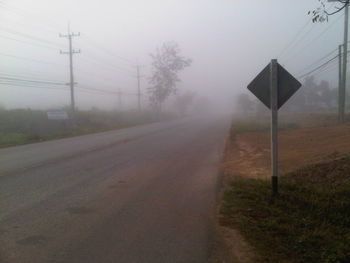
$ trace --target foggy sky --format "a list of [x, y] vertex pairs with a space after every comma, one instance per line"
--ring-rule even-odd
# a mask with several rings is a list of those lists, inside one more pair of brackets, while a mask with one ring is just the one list
[[[297, 76], [312, 63], [337, 47], [343, 39], [343, 20], [342, 13], [331, 17], [328, 23], [306, 24], [311, 18], [306, 15], [308, 11], [318, 6], [317, 0], [131, 0], [1, 0], [0, 5], [0, 73], [18, 75], [50, 80], [69, 82], [68, 56], [59, 54], [60, 49], [66, 52], [68, 47], [67, 39], [59, 37], [59, 33], [66, 34], [68, 21], [73, 32], [80, 32], [82, 36], [74, 38], [74, 47], [83, 53], [74, 56], [75, 78], [78, 83], [76, 97], [78, 108], [88, 108], [92, 106], [109, 109], [117, 107], [118, 97], [113, 95], [83, 93], [79, 87], [89, 87], [114, 91], [122, 90], [127, 93], [136, 93], [136, 64], [142, 65], [142, 92], [146, 94], [147, 78], [150, 74], [150, 54], [164, 42], [175, 41], [179, 43], [183, 55], [193, 59], [193, 64], [181, 74], [180, 90], [191, 90], [200, 95], [207, 96], [229, 109], [234, 102], [233, 95], [246, 91], [246, 86], [272, 58], [277, 58], [289, 71]], [[69, 104], [69, 91], [8, 86], [1, 84], [0, 104], [9, 108], [16, 107], [49, 108], [60, 107]], [[316, 79], [328, 79], [334, 87], [337, 82], [337, 73], [335, 69], [316, 75]], [[304, 26], [304, 37], [280, 56], [281, 53], [297, 33]], [[131, 107], [136, 106], [136, 96], [126, 95], [124, 99], [125, 106]], [[18, 32], [49, 41], [48, 43], [40, 42], [23, 37]], [[30, 58], [28, 61], [4, 56], [4, 54]]]

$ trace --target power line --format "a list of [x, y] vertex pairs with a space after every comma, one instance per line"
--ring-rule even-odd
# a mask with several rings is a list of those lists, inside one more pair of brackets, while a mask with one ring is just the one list
[[309, 75], [318, 70], [322, 68], [329, 63], [339, 57], [338, 56], [338, 55], [335, 56], [319, 66], [312, 70], [296, 78], [299, 79], [304, 78], [304, 77]]
[[[41, 71], [35, 70], [34, 72], [31, 68], [25, 67], [24, 70], [19, 71], [21, 72], [15, 71], [12, 73], [10, 73], [7, 71], [0, 70], [0, 74], [9, 76], [23, 78], [27, 78], [39, 80], [43, 80], [47, 81], [49, 79], [43, 79], [42, 76], [48, 76], [48, 72]], [[62, 71], [55, 71], [55, 73], [59, 73]], [[53, 80], [59, 82], [62, 80]], [[59, 76], [60, 79], [61, 78], [63, 78], [63, 76]], [[17, 67], [13, 70], [17, 70], [18, 69]], [[53, 76], [55, 77], [53, 78], [59, 77], [57, 76]], [[50, 72], [51, 74], [51, 71]]]
[[52, 65], [63, 66], [60, 64], [58, 64], [51, 62], [44, 61], [35, 59], [29, 58], [13, 55], [2, 53], [0, 53], [0, 56], [10, 57], [11, 58], [25, 60], [38, 63], [48, 64]]
[[288, 48], [292, 46], [295, 42], [299, 36], [304, 30], [311, 22], [311, 21], [309, 18], [308, 20], [300, 29], [295, 35], [292, 39], [279, 54], [277, 57], [279, 58], [280, 57], [288, 50]]
[[316, 64], [327, 58], [333, 54], [334, 53], [338, 51], [338, 48], [335, 49], [328, 53], [324, 56], [320, 58], [305, 68], [298, 73], [300, 74], [305, 71], [309, 69], [310, 68], [311, 68]]
[[[323, 73], [332, 71], [338, 68], [338, 64], [337, 63], [333, 63], [333, 60], [331, 63], [319, 71], [314, 74], [313, 76], [317, 76]], [[336, 62], [335, 60], [334, 62]]]
[[86, 56], [82, 57], [83, 59], [88, 60], [99, 65], [104, 66], [102, 67], [107, 67], [113, 70], [120, 70], [125, 72], [134, 73], [131, 70], [127, 69], [124, 68], [110, 63], [104, 63], [100, 61], [93, 57], [89, 56]]
[[[114, 91], [102, 89], [99, 89], [91, 87], [88, 85], [83, 84], [78, 86], [80, 89], [84, 89], [94, 91], [108, 94], [117, 95], [119, 94], [119, 91]], [[120, 92], [124, 95], [135, 96], [139, 94], [136, 93], [132, 93], [124, 92]]]
[[[311, 27], [308, 31], [304, 33], [298, 41], [297, 40], [296, 38], [295, 41], [294, 40], [292, 45], [290, 45], [289, 49], [292, 49], [305, 39], [310, 33], [314, 28], [315, 27]], [[278, 57], [284, 56], [283, 55], [287, 52], [283, 52], [283, 54]]]
[[[112, 79], [111, 77], [107, 77], [106, 75], [101, 74], [101, 72], [97, 71], [93, 72], [86, 70], [82, 70], [82, 68], [79, 68], [79, 69], [76, 74], [80, 76], [80, 80], [82, 78], [86, 79], [84, 78], [88, 77], [88, 80], [93, 80], [98, 79], [99, 82], [106, 83], [113, 83], [117, 81], [116, 79]], [[104, 80], [108, 80], [108, 82], [104, 82]]]
[[68, 85], [65, 83], [61, 82], [45, 81], [36, 80], [26, 79], [17, 78], [9, 77], [1, 77], [0, 75], [0, 80], [5, 80], [20, 81], [25, 82], [38, 83], [43, 84], [60, 85]]
[[91, 44], [89, 45], [96, 47], [98, 50], [103, 51], [109, 55], [111, 55], [119, 59], [132, 65], [135, 64], [133, 61], [127, 58], [117, 55], [115, 52], [111, 51], [108, 49], [97, 43], [86, 35], [86, 34], [81, 35], [87, 40], [89, 41], [87, 42]]
[[57, 47], [63, 47], [63, 45], [58, 43], [41, 38], [28, 34], [20, 32], [16, 30], [10, 29], [12, 28], [8, 28], [1, 26], [0, 25], [0, 30], [4, 31], [10, 34], [17, 35], [26, 38], [36, 41], [51, 45], [53, 45]]
[[[301, 75], [302, 76], [297, 77], [297, 79], [300, 79], [305, 77], [323, 68], [332, 62], [337, 58], [340, 56], [338, 55], [337, 55], [333, 57], [322, 64], [318, 66], [310, 71], [306, 73]], [[347, 56], [349, 55], [350, 51], [348, 51], [347, 54], [348, 54]]]
[[14, 41], [21, 43], [28, 44], [34, 46], [42, 47], [50, 49], [57, 49], [54, 47], [48, 46], [35, 43], [30, 42], [17, 39], [1, 35], [0, 34], [0, 38], [6, 39]]
[[[45, 30], [49, 30], [50, 27], [50, 31], [56, 33], [58, 29], [59, 30], [61, 30], [64, 28], [60, 25], [59, 25], [48, 17], [44, 17], [41, 13], [39, 17], [38, 14], [33, 14], [28, 13], [28, 10], [24, 10], [17, 7], [11, 6], [4, 2], [5, 1], [0, 1], [0, 5], [1, 7], [6, 9], [11, 12], [21, 16], [25, 18], [27, 16], [31, 17], [32, 19], [37, 21], [36, 26], [46, 27], [47, 29]], [[51, 24], [51, 26], [48, 25], [48, 22], [52, 23]], [[40, 18], [41, 16], [41, 20]]]
[[13, 86], [26, 87], [36, 88], [43, 89], [58, 90], [62, 90], [69, 91], [69, 89], [60, 88], [56, 87], [50, 87], [44, 86], [46, 87], [40, 86], [39, 86], [32, 84], [28, 84], [15, 82], [9, 81], [0, 81], [0, 84], [4, 84]]
[[79, 84], [79, 88], [82, 89], [84, 89], [88, 90], [101, 92], [103, 93], [112, 94], [116, 95], [118, 93], [113, 91], [107, 90], [94, 88], [88, 87], [87, 88], [85, 84], [82, 88]]
[[[30, 24], [28, 24], [29, 20], [25, 18], [26, 22], [26, 23], [19, 22], [18, 20], [14, 20], [10, 21], [12, 23], [10, 24], [15, 24], [21, 26], [21, 27], [30, 25], [30, 26], [38, 28], [45, 31], [46, 32], [57, 34], [57, 30], [54, 30], [48, 27], [47, 23], [34, 23], [32, 22], [34, 21], [30, 20]], [[5, 10], [9, 11], [14, 14], [16, 15], [20, 15], [24, 18], [25, 16], [5, 6], [3, 5], [5, 4], [0, 3], [0, 7]]]
[[[35, 88], [39, 89], [56, 90], [69, 91], [69, 89], [62, 88], [50, 87], [45, 86], [45, 87], [32, 84], [16, 83], [18, 82], [4, 81], [0, 80], [0, 85], [12, 86], [21, 87]], [[83, 90], [85, 89], [81, 87], [76, 87], [79, 89], [84, 89], [82, 90], [77, 90], [78, 92], [90, 94], [97, 95], [111, 95], [110, 93], [104, 93], [92, 92], [87, 90]], [[112, 95], [117, 95], [118, 94], [114, 94]]]
[[317, 40], [332, 28], [340, 19], [343, 15], [341, 15], [335, 20], [327, 27], [320, 33], [310, 41], [306, 44], [297, 50], [299, 52], [295, 52], [290, 55], [286, 58], [284, 63], [286, 63], [296, 58], [298, 53], [299, 55], [300, 53], [300, 52], [304, 50]]
[[6, 73], [0, 71], [0, 76], [5, 76], [10, 77], [8, 76], [18, 78], [24, 80], [22, 79], [26, 79], [30, 78], [32, 80], [48, 82], [50, 82], [55, 83], [53, 82], [60, 83], [65, 83], [62, 81], [52, 80], [44, 79], [26, 75], [20, 75], [16, 74]]
[[[46, 86], [39, 86], [32, 84], [29, 83], [29, 84], [18, 82], [12, 81], [0, 80], [0, 85], [6, 85], [22, 87], [34, 88], [43, 89], [54, 90], [58, 90], [69, 91], [69, 89], [67, 88], [50, 87]], [[104, 90], [94, 89], [83, 87], [76, 87], [79, 89], [83, 89], [77, 91], [79, 92], [97, 95], [119, 95], [119, 93], [118, 92], [114, 92], [112, 93], [109, 91]], [[129, 95], [125, 93], [121, 93], [125, 95]]]

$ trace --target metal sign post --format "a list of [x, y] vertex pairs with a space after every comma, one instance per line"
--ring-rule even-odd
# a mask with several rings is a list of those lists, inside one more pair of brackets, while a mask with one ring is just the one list
[[272, 58], [270, 65], [270, 93], [271, 99], [270, 97], [271, 107], [271, 160], [272, 182], [272, 194], [274, 195], [278, 194], [278, 79], [277, 60]]
[[272, 59], [270, 64], [265, 67], [254, 79], [248, 86], [248, 88], [261, 102], [271, 110], [271, 159], [272, 181], [272, 192], [273, 196], [278, 194], [278, 109], [301, 87], [301, 83], [297, 80], [279, 64], [278, 64], [276, 59]]

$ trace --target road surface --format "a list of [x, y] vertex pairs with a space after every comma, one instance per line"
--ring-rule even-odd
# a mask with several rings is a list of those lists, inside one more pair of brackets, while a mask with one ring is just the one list
[[214, 217], [217, 182], [217, 165], [223, 149], [223, 145], [228, 126], [228, 120], [183, 119], [175, 121], [146, 125], [125, 129], [9, 148], [0, 150], [0, 262], [9, 263], [39, 263], [58, 262], [87, 263], [91, 262], [112, 263], [197, 263], [207, 262], [211, 244], [210, 239]]

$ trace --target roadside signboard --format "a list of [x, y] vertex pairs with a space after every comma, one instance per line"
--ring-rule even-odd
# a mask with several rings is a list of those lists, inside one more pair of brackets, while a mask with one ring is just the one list
[[297, 80], [279, 64], [278, 64], [276, 59], [272, 59], [270, 63], [260, 72], [248, 86], [248, 89], [266, 106], [271, 110], [271, 155], [272, 177], [272, 192], [274, 196], [278, 193], [278, 109], [301, 87], [301, 83]]
[[[277, 96], [278, 100], [277, 103], [278, 109], [301, 87], [301, 83], [297, 80], [288, 72], [280, 65], [277, 62], [277, 73], [278, 77], [277, 84]], [[270, 77], [270, 71], [271, 63], [262, 70], [252, 82], [248, 85], [248, 89], [266, 106], [271, 110], [271, 104]]]
[[57, 109], [55, 110], [48, 110], [47, 112], [47, 116], [49, 120], [65, 120], [69, 119], [67, 112], [64, 110]]

